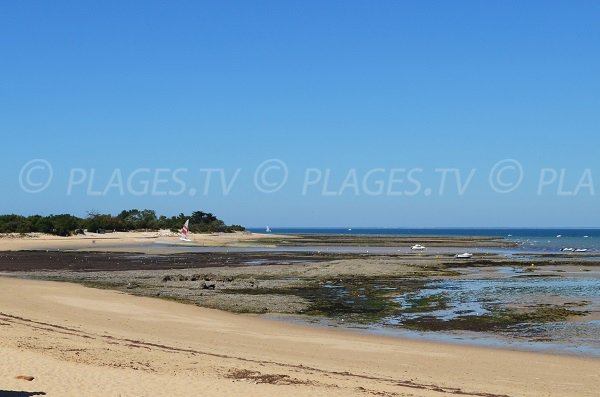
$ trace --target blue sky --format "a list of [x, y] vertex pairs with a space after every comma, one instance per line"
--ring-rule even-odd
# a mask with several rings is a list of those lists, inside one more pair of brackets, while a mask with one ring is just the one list
[[[600, 139], [600, 3], [592, 1], [501, 1], [336, 1], [126, 2], [22, 1], [0, 3], [0, 130], [2, 138], [0, 213], [9, 213], [116, 212], [124, 208], [151, 208], [166, 214], [208, 209], [232, 224], [282, 226], [600, 226], [600, 161], [597, 155]], [[253, 181], [258, 165], [271, 158], [283, 161], [289, 173], [285, 184], [274, 193], [263, 193]], [[489, 181], [496, 162], [515, 159], [524, 171], [522, 181], [513, 191], [498, 194]], [[44, 159], [51, 165], [54, 175], [47, 188], [37, 194], [23, 191], [23, 174], [39, 185], [46, 177], [43, 170], [21, 171], [32, 159]], [[476, 170], [462, 195], [452, 183], [441, 193], [439, 169], [456, 169], [463, 181]], [[229, 193], [223, 193], [216, 173], [205, 195], [206, 169], [221, 169], [227, 183], [238, 173]], [[393, 169], [422, 169], [412, 174], [420, 183], [389, 182]], [[159, 195], [130, 188], [125, 181], [134, 174], [135, 183], [157, 182]], [[308, 169], [318, 169], [323, 178], [305, 187]], [[504, 184], [519, 180], [514, 168], [499, 176]], [[264, 179], [273, 184], [284, 174], [272, 169]], [[187, 170], [178, 175], [185, 185], [182, 190], [172, 174], [181, 167]], [[386, 187], [380, 194], [368, 194], [379, 181]]]

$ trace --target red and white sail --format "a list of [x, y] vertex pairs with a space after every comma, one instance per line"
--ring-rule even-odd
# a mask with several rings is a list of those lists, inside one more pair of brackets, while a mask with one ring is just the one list
[[190, 241], [189, 236], [189, 218], [184, 224], [181, 230], [180, 235], [180, 239], [184, 241]]

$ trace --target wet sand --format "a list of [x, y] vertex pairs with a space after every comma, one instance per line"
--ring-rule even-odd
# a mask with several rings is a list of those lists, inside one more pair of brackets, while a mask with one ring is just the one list
[[91, 251], [9, 251], [0, 253], [0, 272], [47, 272], [63, 270], [78, 272], [152, 270], [178, 269], [220, 267], [228, 266], [232, 267], [247, 266], [255, 262], [275, 264], [287, 264], [301, 261], [305, 263], [316, 262], [345, 257], [341, 255], [319, 255], [308, 253], [287, 253], [283, 252], [271, 253], [258, 252], [254, 253], [218, 252], [163, 254], [150, 255], [142, 253]]

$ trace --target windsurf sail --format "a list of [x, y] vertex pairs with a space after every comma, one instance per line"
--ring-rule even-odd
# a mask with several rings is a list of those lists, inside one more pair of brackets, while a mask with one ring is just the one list
[[180, 239], [184, 241], [190, 241], [189, 236], [189, 218], [184, 224], [181, 230], [180, 235]]

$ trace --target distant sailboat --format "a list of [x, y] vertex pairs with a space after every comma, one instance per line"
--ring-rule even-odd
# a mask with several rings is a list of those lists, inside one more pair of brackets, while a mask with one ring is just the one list
[[180, 240], [188, 242], [192, 241], [189, 238], [189, 219], [188, 219], [183, 226], [180, 233]]
[[272, 231], [270, 227], [268, 226], [266, 226], [266, 233], [271, 233]]

